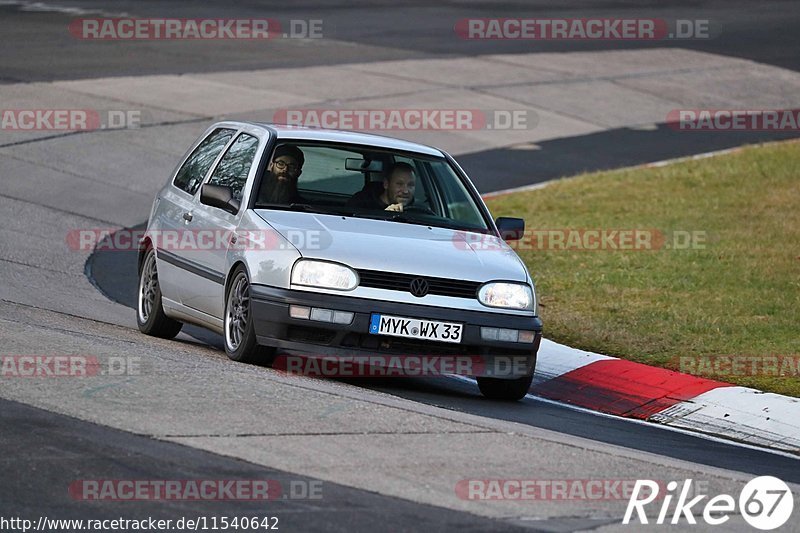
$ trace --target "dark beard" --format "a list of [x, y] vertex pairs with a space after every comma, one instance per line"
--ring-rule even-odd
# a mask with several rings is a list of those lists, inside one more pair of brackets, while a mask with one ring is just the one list
[[284, 180], [280, 180], [271, 172], [267, 171], [264, 176], [261, 186], [258, 198], [259, 203], [266, 203], [287, 204], [293, 201], [297, 194], [296, 182], [290, 179]]

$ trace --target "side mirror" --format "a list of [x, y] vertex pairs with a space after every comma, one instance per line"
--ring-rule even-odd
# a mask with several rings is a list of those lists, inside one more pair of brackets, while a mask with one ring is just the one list
[[201, 203], [210, 206], [219, 208], [234, 215], [238, 213], [240, 206], [239, 200], [233, 198], [233, 188], [226, 186], [207, 184], [202, 184], [200, 199]]
[[520, 239], [524, 236], [525, 224], [524, 220], [519, 218], [503, 217], [498, 217], [495, 222], [498, 230], [502, 238], [506, 241], [515, 241]]

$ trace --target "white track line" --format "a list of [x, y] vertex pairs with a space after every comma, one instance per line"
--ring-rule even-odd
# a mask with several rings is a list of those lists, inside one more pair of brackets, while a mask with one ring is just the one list
[[[764, 452], [796, 460], [800, 460], [800, 456], [786, 452], [769, 448], [757, 446], [712, 435], [638, 419], [628, 418], [601, 412], [590, 409], [537, 396], [529, 393], [524, 397], [532, 400], [568, 409], [586, 414], [589, 414], [620, 421], [662, 429], [719, 443], [731, 445], [756, 451]], [[449, 377], [477, 386], [477, 381], [473, 378], [455, 375], [450, 375]]]

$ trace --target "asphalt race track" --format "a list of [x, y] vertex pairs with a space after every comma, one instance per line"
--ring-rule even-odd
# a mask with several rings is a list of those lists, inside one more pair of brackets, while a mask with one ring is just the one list
[[[323, 19], [326, 39], [342, 41], [312, 54], [286, 43], [271, 43], [268, 49], [261, 43], [215, 43], [214, 47], [195, 42], [179, 43], [166, 54], [157, 42], [137, 42], [135, 50], [125, 44], [109, 42], [98, 48], [87, 43], [78, 43], [78, 50], [63, 25], [64, 13], [41, 12], [34, 17], [22, 15], [12, 0], [3, 10], [5, 50], [3, 81], [33, 81], [144, 74], [252, 69], [354, 63], [391, 59], [529, 52], [533, 45], [524, 41], [482, 41], [465, 43], [452, 37], [454, 21], [467, 17], [638, 17], [694, 19], [709, 19], [713, 38], [681, 41], [681, 47], [749, 59], [794, 70], [800, 69], [800, 60], [795, 50], [798, 13], [792, 0], [772, 0], [760, 3], [757, 8], [745, 0], [696, 2], [686, 1], [655, 2], [577, 0], [566, 3], [553, 0], [536, 0], [529, 2], [440, 2], [433, 6], [420, 2], [368, 2], [300, 1], [289, 4], [278, 2], [247, 2], [238, 4], [234, 13], [229, 7], [202, 3], [173, 1], [160, 2], [65, 0], [52, 5], [82, 8], [75, 16], [109, 16], [129, 14], [141, 17], [271, 17], [283, 21], [294, 19]], [[535, 52], [562, 52], [668, 46], [663, 42], [577, 42], [541, 41], [535, 43]], [[387, 24], [400, 18], [408, 23], [403, 25]]]
[[[451, 150], [483, 193], [522, 186], [588, 171], [622, 167], [797, 136], [797, 131], [704, 132], [688, 135], [666, 125], [663, 111], [689, 104], [750, 109], [799, 108], [800, 10], [793, 1], [658, 2], [445, 2], [435, 6], [420, 2], [300, 2], [274, 5], [253, 1], [224, 6], [198, 2], [65, 1], [51, 3], [0, 2], [0, 109], [53, 108], [144, 109], [141, 128], [82, 132], [0, 132], [0, 354], [89, 354], [101, 361], [135, 361], [136, 372], [44, 380], [0, 378], [0, 517], [84, 519], [278, 516], [283, 531], [437, 531], [620, 531], [626, 501], [479, 501], [463, 498], [455, 488], [466, 479], [695, 479], [711, 494], [738, 494], [744, 482], [758, 475], [773, 475], [800, 487], [800, 469], [797, 457], [592, 413], [532, 397], [515, 404], [486, 401], [471, 382], [450, 378], [324, 380], [293, 376], [265, 367], [235, 364], [227, 359], [217, 335], [188, 325], [174, 342], [140, 335], [133, 313], [137, 278], [134, 252], [75, 251], [65, 245], [65, 232], [82, 228], [142, 228], [153, 197], [187, 146], [216, 118], [260, 116], [298, 102], [226, 108], [229, 88], [213, 94], [208, 87], [236, 84], [243, 99], [316, 90], [337, 95], [308, 97], [309, 102], [339, 102], [349, 80], [358, 104], [405, 107], [428, 98], [446, 108], [448, 90], [458, 94], [457, 106], [485, 97], [477, 107], [500, 109], [511, 104], [535, 109], [541, 126], [525, 132], [424, 133], [419, 139]], [[714, 38], [656, 42], [466, 41], [453, 37], [453, 22], [466, 17], [588, 17], [710, 19]], [[322, 19], [326, 35], [322, 40], [134, 42], [76, 40], [66, 29], [75, 17], [119, 17]], [[293, 497], [285, 492], [274, 501], [82, 500], [69, 490], [78, 480], [190, 480], [270, 479], [284, 488], [322, 486], [322, 498]], [[434, 72], [451, 62], [469, 70], [469, 79], [424, 81], [421, 72]], [[300, 87], [297, 76], [342, 73], [330, 87]], [[545, 79], [503, 79], [541, 60]], [[731, 518], [726, 530], [752, 531], [740, 517]], [[527, 82], [541, 89], [545, 103], [519, 88]], [[373, 89], [358, 85], [359, 76], [373, 76]], [[595, 92], [604, 96], [575, 112]], [[800, 531], [797, 520], [780, 531]]]

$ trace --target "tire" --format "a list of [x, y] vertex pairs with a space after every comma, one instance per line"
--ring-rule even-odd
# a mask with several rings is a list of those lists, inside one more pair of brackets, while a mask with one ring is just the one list
[[262, 346], [257, 343], [250, 303], [249, 290], [249, 279], [245, 268], [240, 265], [233, 272], [226, 292], [224, 312], [224, 342], [226, 354], [231, 360], [244, 363], [251, 363], [270, 364], [276, 352], [276, 348]]
[[496, 400], [511, 401], [517, 401], [525, 397], [529, 390], [533, 379], [533, 374], [515, 379], [504, 379], [484, 377], [477, 377], [478, 386], [482, 394], [487, 398]]
[[180, 331], [183, 325], [181, 322], [169, 318], [164, 312], [162, 302], [162, 296], [158, 279], [157, 267], [154, 248], [148, 246], [139, 273], [139, 280], [137, 298], [137, 307], [136, 314], [138, 327], [141, 332], [151, 336], [168, 339], [174, 338]]

